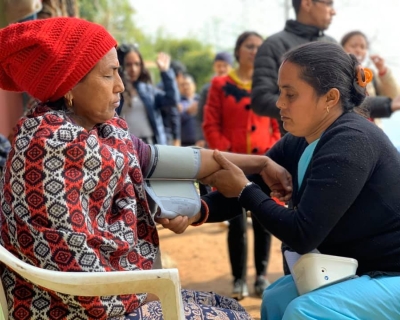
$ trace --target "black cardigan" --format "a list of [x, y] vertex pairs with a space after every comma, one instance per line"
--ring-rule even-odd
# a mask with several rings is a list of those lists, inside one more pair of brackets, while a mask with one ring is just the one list
[[297, 180], [297, 165], [301, 155], [307, 145], [305, 139], [286, 134], [268, 153], [269, 157], [287, 169], [293, 175], [293, 208], [286, 208], [277, 204], [268, 195], [269, 191], [258, 175], [251, 178], [259, 184], [246, 188], [243, 192], [239, 203], [236, 198], [228, 199], [216, 192], [203, 197], [210, 209], [209, 222], [223, 221], [241, 213], [241, 207], [251, 210], [253, 214], [271, 233], [298, 253], [304, 254], [317, 247], [322, 253], [355, 258], [359, 261], [358, 274], [375, 272], [400, 273], [400, 155], [382, 130], [361, 116], [354, 113], [346, 113], [336, 120], [324, 133], [315, 149], [312, 159], [304, 177], [303, 186], [298, 191]]

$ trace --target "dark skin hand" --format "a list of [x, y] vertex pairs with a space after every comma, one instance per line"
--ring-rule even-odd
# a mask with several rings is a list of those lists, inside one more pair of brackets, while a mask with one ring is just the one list
[[188, 216], [178, 216], [172, 219], [162, 218], [155, 218], [155, 222], [159, 223], [160, 224], [165, 228], [167, 228], [174, 232], [174, 233], [179, 234], [183, 233], [189, 225], [199, 220], [199, 214], [198, 214], [191, 218], [186, 217]]
[[[237, 197], [240, 193], [245, 185], [249, 182], [242, 170], [224, 157], [222, 153], [215, 149], [214, 154], [214, 158], [221, 167], [221, 169], [201, 180], [202, 183], [211, 185], [215, 187], [226, 197]], [[262, 170], [260, 174], [265, 182], [271, 190], [270, 196], [278, 199], [281, 201], [285, 202], [289, 201], [292, 195], [292, 177], [288, 171], [273, 161], [271, 159]]]
[[293, 190], [292, 185], [292, 177], [290, 173], [286, 169], [279, 165], [274, 161], [270, 160], [268, 164], [260, 173], [263, 180], [271, 190], [270, 197], [276, 198], [280, 201], [287, 202], [291, 199]]

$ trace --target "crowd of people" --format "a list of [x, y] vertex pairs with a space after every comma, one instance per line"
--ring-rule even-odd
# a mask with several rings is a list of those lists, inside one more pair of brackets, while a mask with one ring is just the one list
[[[287, 21], [283, 30], [265, 39], [255, 31], [245, 31], [238, 36], [232, 52], [217, 52], [212, 67], [214, 75], [204, 87], [197, 88], [196, 79], [182, 63], [160, 51], [155, 62], [162, 81], [155, 83], [136, 44], [118, 44], [110, 33], [99, 25], [82, 19], [64, 17], [37, 19], [38, 2], [33, 11], [0, 30], [0, 89], [26, 93], [30, 106], [8, 137], [0, 136], [0, 190], [1, 244], [20, 259], [39, 267], [63, 271], [103, 272], [152, 269], [160, 250], [156, 223], [178, 234], [191, 226], [228, 221], [227, 243], [232, 275], [232, 296], [227, 298], [214, 293], [182, 290], [186, 319], [252, 319], [238, 301], [249, 295], [246, 274], [245, 213], [250, 215], [253, 230], [256, 277], [253, 281], [253, 292], [262, 299], [260, 319], [329, 319], [400, 318], [398, 299], [400, 292], [400, 247], [397, 243], [400, 232], [400, 154], [380, 127], [379, 119], [400, 111], [400, 88], [383, 56], [369, 54], [369, 40], [362, 31], [350, 31], [339, 41], [324, 34], [336, 13], [332, 0], [291, 0], [297, 19]], [[32, 284], [7, 267], [2, 267], [1, 277], [8, 301], [10, 319], [162, 319], [161, 306], [156, 296], [144, 294], [104, 297], [73, 297], [50, 291]], [[201, 210], [192, 217], [155, 218], [144, 187], [144, 180], [161, 164], [153, 145], [168, 146], [177, 153], [184, 147], [192, 150], [198, 166], [194, 178], [200, 182]], [[355, 258], [358, 262], [357, 278], [334, 284], [300, 296], [286, 262], [283, 277], [270, 285], [267, 274], [272, 235], [282, 241], [282, 249], [305, 254], [317, 248], [323, 254]]]

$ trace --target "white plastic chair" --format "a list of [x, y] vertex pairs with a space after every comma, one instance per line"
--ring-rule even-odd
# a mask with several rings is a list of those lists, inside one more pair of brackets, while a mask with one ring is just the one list
[[[139, 293], [152, 293], [158, 296], [161, 302], [163, 314], [165, 320], [184, 320], [184, 316], [179, 274], [177, 269], [164, 269], [133, 271], [95, 272], [91, 273], [87, 272], [65, 272], [48, 270], [39, 268], [26, 263], [16, 257], [2, 246], [0, 246], [0, 261], [12, 269], [20, 275], [33, 283], [54, 291], [75, 296], [98, 296], [121, 295]], [[2, 310], [2, 315], [0, 311], [0, 320], [8, 319], [8, 312], [6, 296], [2, 285], [0, 281], [0, 302]]]

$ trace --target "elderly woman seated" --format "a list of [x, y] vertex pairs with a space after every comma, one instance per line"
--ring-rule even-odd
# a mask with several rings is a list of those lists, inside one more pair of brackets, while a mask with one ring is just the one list
[[[14, 24], [0, 30], [0, 88], [12, 91], [25, 91], [38, 100], [37, 106], [26, 116], [20, 119], [5, 168], [0, 192], [1, 208], [1, 244], [22, 260], [42, 268], [72, 272], [76, 271], [99, 272], [151, 269], [160, 247], [156, 226], [150, 211], [144, 187], [144, 174], [157, 165], [152, 147], [129, 134], [126, 122], [117, 116], [114, 110], [120, 106], [120, 97], [124, 87], [118, 72], [119, 66], [114, 38], [102, 26], [76, 18], [53, 18]], [[45, 290], [28, 282], [9, 269], [4, 267], [1, 276], [7, 295], [10, 319], [105, 319], [113, 317], [131, 319], [162, 319], [159, 302], [156, 297], [146, 294], [103, 297], [73, 297]], [[214, 294], [182, 290], [186, 319], [250, 319], [249, 314], [234, 300]], [[191, 218], [180, 216], [170, 219], [160, 219], [163, 225], [178, 233], [184, 231], [188, 224], [199, 225], [207, 219], [208, 208], [203, 204], [200, 215]], [[259, 173], [269, 160], [263, 156], [244, 157], [233, 155], [229, 158], [247, 173]], [[200, 164], [195, 178], [204, 178], [220, 168], [210, 150], [197, 151]]]

